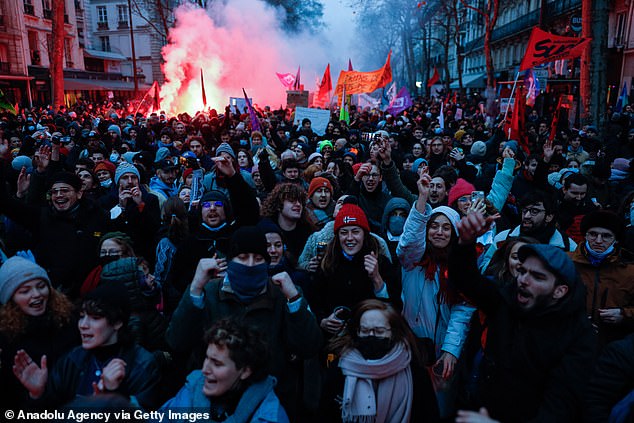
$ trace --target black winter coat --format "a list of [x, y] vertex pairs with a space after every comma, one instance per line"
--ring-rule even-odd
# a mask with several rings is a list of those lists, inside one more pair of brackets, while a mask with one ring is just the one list
[[484, 353], [480, 366], [475, 406], [483, 406], [487, 408], [492, 418], [505, 422], [579, 422], [583, 394], [591, 371], [596, 345], [596, 340], [585, 312], [585, 289], [579, 279], [570, 287], [566, 296], [554, 305], [537, 311], [522, 313], [517, 309], [515, 286], [498, 289], [497, 285], [479, 274], [476, 264], [476, 251], [474, 245], [453, 247], [449, 260], [449, 274], [451, 282], [487, 316], [488, 331]]
[[613, 407], [634, 388], [634, 334], [612, 343], [605, 348], [597, 363], [594, 376], [589, 384], [585, 401], [584, 422], [600, 423], [607, 422]]
[[52, 206], [39, 207], [26, 204], [10, 196], [3, 185], [0, 189], [0, 211], [17, 223], [30, 230], [33, 235], [32, 245], [34, 254], [38, 263], [45, 268], [54, 287], [61, 287], [62, 291], [72, 298], [76, 298], [80, 287], [86, 277], [97, 264], [98, 250], [98, 244], [101, 236], [110, 230], [110, 222], [109, 217], [105, 211], [89, 200], [80, 200], [73, 210], [61, 213], [56, 211]]

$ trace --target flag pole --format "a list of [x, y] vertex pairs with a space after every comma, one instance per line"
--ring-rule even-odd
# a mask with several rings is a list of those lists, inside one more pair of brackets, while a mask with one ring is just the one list
[[[508, 105], [505, 112], [503, 121], [506, 122], [506, 120], [511, 103], [511, 99], [513, 99], [516, 88], [516, 87], [520, 72], [518, 71], [516, 74], [516, 78], [515, 78], [513, 86], [509, 99]], [[507, 137], [508, 140], [510, 136], [510, 133]], [[515, 112], [515, 107], [514, 110]]]

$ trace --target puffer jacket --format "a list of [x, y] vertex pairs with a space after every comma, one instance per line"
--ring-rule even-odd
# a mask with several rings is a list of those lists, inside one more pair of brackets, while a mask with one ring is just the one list
[[436, 347], [436, 355], [440, 356], [442, 351], [448, 352], [455, 357], [459, 358], [468, 333], [470, 320], [475, 308], [464, 302], [449, 304], [445, 302], [439, 303], [438, 296], [440, 288], [439, 269], [435, 272], [433, 280], [426, 279], [424, 267], [416, 265], [424, 256], [426, 245], [426, 225], [432, 214], [431, 206], [426, 205], [425, 214], [419, 212], [414, 204], [411, 210], [407, 220], [397, 248], [397, 255], [403, 267], [402, 272], [402, 287], [403, 315], [414, 333], [419, 338], [429, 338], [433, 340]]
[[150, 351], [159, 349], [164, 350], [168, 347], [165, 345], [164, 336], [169, 321], [156, 309], [161, 303], [161, 286], [149, 286], [140, 283], [141, 272], [138, 268], [137, 257], [130, 257], [117, 260], [104, 266], [101, 275], [100, 284], [117, 283], [123, 284], [128, 294], [131, 312], [128, 328], [135, 342]]

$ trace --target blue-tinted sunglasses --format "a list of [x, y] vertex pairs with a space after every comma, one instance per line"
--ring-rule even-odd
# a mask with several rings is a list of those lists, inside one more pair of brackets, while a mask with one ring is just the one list
[[213, 205], [216, 207], [224, 207], [224, 203], [221, 201], [216, 201], [212, 202], [203, 202], [202, 205], [203, 208], [209, 208]]

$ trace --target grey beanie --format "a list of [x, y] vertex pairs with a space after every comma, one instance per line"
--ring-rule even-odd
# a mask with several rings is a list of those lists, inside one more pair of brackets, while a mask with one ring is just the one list
[[470, 152], [473, 156], [484, 157], [486, 154], [486, 149], [487, 151], [486, 144], [482, 141], [477, 141], [473, 143], [471, 147]]
[[223, 152], [227, 153], [235, 159], [236, 159], [236, 154], [228, 143], [221, 143], [216, 149], [216, 156], [218, 156]]
[[0, 304], [5, 304], [10, 300], [14, 293], [22, 283], [28, 282], [37, 279], [41, 279], [45, 281], [50, 285], [51, 283], [47, 272], [39, 265], [29, 260], [19, 256], [15, 256], [8, 259], [0, 268]]
[[136, 167], [132, 164], [126, 162], [122, 162], [116, 169], [115, 174], [115, 184], [118, 185], [120, 179], [124, 174], [128, 173], [132, 173], [136, 175], [139, 180], [141, 179], [140, 174], [140, 173]]

